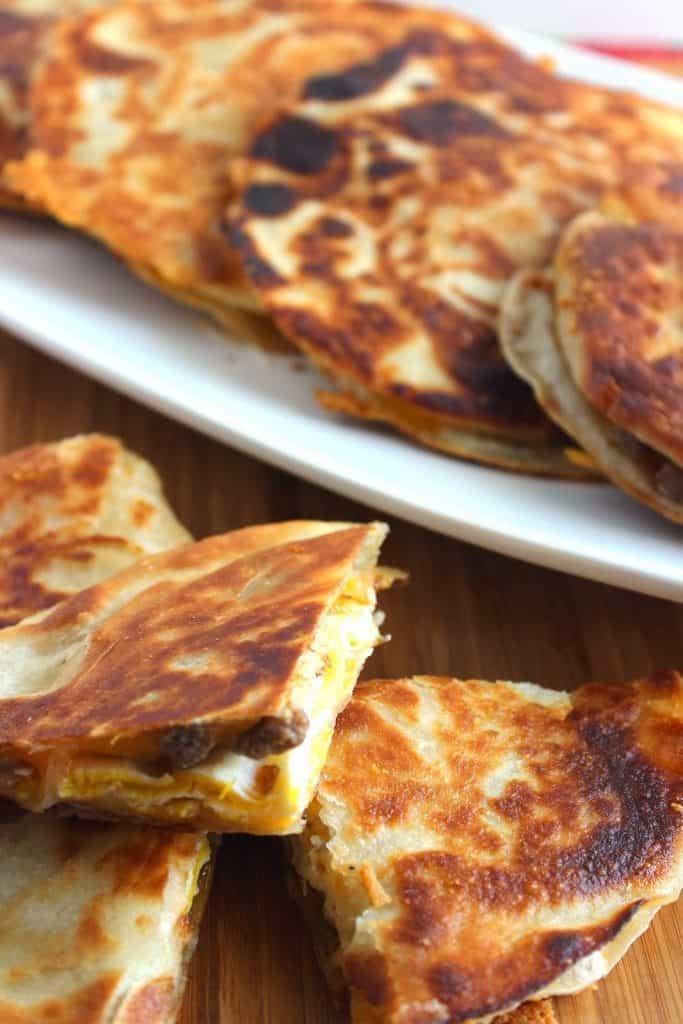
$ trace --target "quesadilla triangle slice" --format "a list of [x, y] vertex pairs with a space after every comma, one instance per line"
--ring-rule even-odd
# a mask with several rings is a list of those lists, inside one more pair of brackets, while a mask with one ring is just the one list
[[248, 528], [140, 560], [135, 566], [0, 634], [0, 794], [33, 811], [64, 803], [81, 813], [215, 830], [276, 834], [297, 831], [325, 759], [336, 715], [348, 700], [363, 663], [380, 639], [375, 604], [375, 563], [387, 529], [383, 524], [356, 525], [319, 522], [292, 522]]
[[174, 1024], [189, 962], [193, 950], [210, 877], [211, 845], [202, 833], [74, 821], [53, 816], [24, 814], [21, 820], [0, 825], [0, 1019], [8, 1024], [143, 1024]]
[[49, 444], [37, 444], [0, 457], [0, 628], [8, 626], [120, 571], [144, 556], [187, 543], [191, 537], [176, 519], [164, 497], [158, 474], [146, 461], [126, 449], [116, 438], [95, 434], [78, 436]]
[[303, 79], [324, 71], [328, 73], [372, 55], [381, 40], [388, 46], [400, 36], [401, 27], [418, 21], [414, 11], [394, 9], [389, 15], [375, 3], [354, 3], [351, 18], [348, 0], [167, 0], [161, 2], [128, 0], [59, 24], [50, 38], [49, 52], [32, 77], [29, 106], [31, 127], [28, 153], [8, 170], [10, 186], [66, 224], [91, 234], [120, 256], [134, 271], [180, 300], [208, 311], [222, 324], [233, 306], [262, 310], [221, 227], [223, 210], [232, 193], [229, 172], [230, 160], [245, 153], [257, 120], [284, 101], [297, 96]]
[[510, 284], [502, 307], [500, 329], [503, 350], [512, 368], [530, 384], [545, 411], [575, 440], [613, 482], [636, 499], [679, 524], [683, 519], [683, 230], [656, 222], [630, 223], [612, 219], [599, 212], [589, 212], [576, 219], [566, 231], [558, 248], [553, 266], [547, 271], [522, 271]]
[[338, 938], [330, 962], [334, 980], [350, 991], [353, 1024], [482, 1024], [526, 1001], [583, 990], [604, 976], [648, 925], [658, 908], [677, 899], [683, 885], [683, 678], [678, 672], [660, 672], [626, 685], [589, 684], [571, 693], [554, 692], [531, 684], [427, 677], [360, 683], [339, 722], [303, 835], [290, 840], [303, 896], [324, 903], [324, 913]]
[[680, 157], [683, 128], [682, 112], [554, 76], [547, 67], [526, 59], [483, 29], [455, 15], [434, 21], [426, 10], [422, 22], [407, 29], [397, 44], [379, 45], [373, 57], [334, 73], [309, 76], [299, 98], [263, 120], [245, 157], [231, 168], [240, 196], [226, 211], [226, 223], [250, 281], [284, 334], [303, 349], [340, 386], [348, 413], [384, 421], [424, 443], [465, 458], [527, 472], [574, 476], [589, 462], [565, 456], [566, 442], [535, 403], [532, 392], [508, 367], [498, 345], [497, 318], [505, 284], [519, 268], [546, 263], [565, 224], [577, 213], [594, 206], [605, 189], [614, 186], [628, 161]]

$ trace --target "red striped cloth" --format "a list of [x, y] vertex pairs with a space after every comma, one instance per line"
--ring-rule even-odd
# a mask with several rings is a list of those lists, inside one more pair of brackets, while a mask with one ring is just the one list
[[589, 40], [579, 39], [573, 41], [578, 45], [591, 50], [611, 56], [644, 64], [674, 74], [683, 75], [683, 45], [677, 46], [663, 46], [652, 44], [623, 43], [599, 40]]

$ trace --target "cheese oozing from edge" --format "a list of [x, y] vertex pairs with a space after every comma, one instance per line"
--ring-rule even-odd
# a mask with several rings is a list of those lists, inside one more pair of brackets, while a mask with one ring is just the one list
[[108, 817], [133, 817], [163, 823], [182, 823], [187, 826], [225, 831], [245, 831], [257, 834], [285, 834], [301, 831], [303, 814], [313, 794], [331, 742], [336, 717], [349, 700], [362, 666], [379, 640], [380, 613], [375, 612], [375, 589], [366, 579], [356, 575], [347, 580], [343, 590], [322, 619], [309, 651], [304, 654], [297, 667], [298, 679], [291, 691], [290, 706], [306, 713], [309, 724], [303, 743], [285, 752], [256, 760], [228, 750], [216, 750], [200, 765], [171, 773], [153, 774], [131, 759], [83, 752], [63, 759], [52, 754], [46, 771], [17, 773], [15, 789], [18, 801], [38, 809], [58, 802]]

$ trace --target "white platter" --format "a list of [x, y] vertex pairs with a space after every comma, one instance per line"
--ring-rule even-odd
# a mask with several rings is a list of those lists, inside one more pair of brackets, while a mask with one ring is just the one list
[[[318, 408], [313, 392], [320, 379], [293, 357], [265, 353], [224, 338], [195, 313], [183, 309], [133, 278], [115, 259], [90, 242], [48, 223], [7, 214], [0, 217], [0, 322], [33, 345], [150, 406], [246, 452], [388, 513], [503, 553], [579, 575], [672, 599], [683, 600], [683, 532], [607, 485], [544, 481], [471, 465], [421, 449], [385, 431], [336, 419]], [[602, 84], [631, 89], [683, 107], [683, 81], [613, 60], [592, 55], [514, 30], [503, 34], [530, 55], [549, 54], [562, 72]]]

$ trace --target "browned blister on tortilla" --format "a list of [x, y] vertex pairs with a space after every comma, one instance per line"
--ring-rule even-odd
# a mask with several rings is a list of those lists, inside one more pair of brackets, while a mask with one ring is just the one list
[[[77, 14], [105, 4], [106, 0], [3, 0], [0, 4], [0, 175], [6, 163], [23, 157], [30, 144], [30, 126], [29, 95], [31, 79], [42, 58], [50, 48], [50, 32], [60, 18]], [[33, 205], [0, 181], [0, 206], [11, 208], [24, 209]]]
[[190, 535], [178, 522], [166, 502], [157, 473], [146, 461], [129, 451], [115, 438], [94, 434], [74, 437], [58, 442], [34, 445], [0, 457], [0, 628], [8, 626], [126, 568], [142, 556], [187, 543]]
[[0, 951], [0, 1019], [13, 1024], [169, 1024], [175, 1022], [189, 962], [195, 945], [210, 873], [211, 847], [205, 834], [76, 821], [48, 815], [25, 814], [18, 823], [0, 824], [0, 856], [2, 864]]

